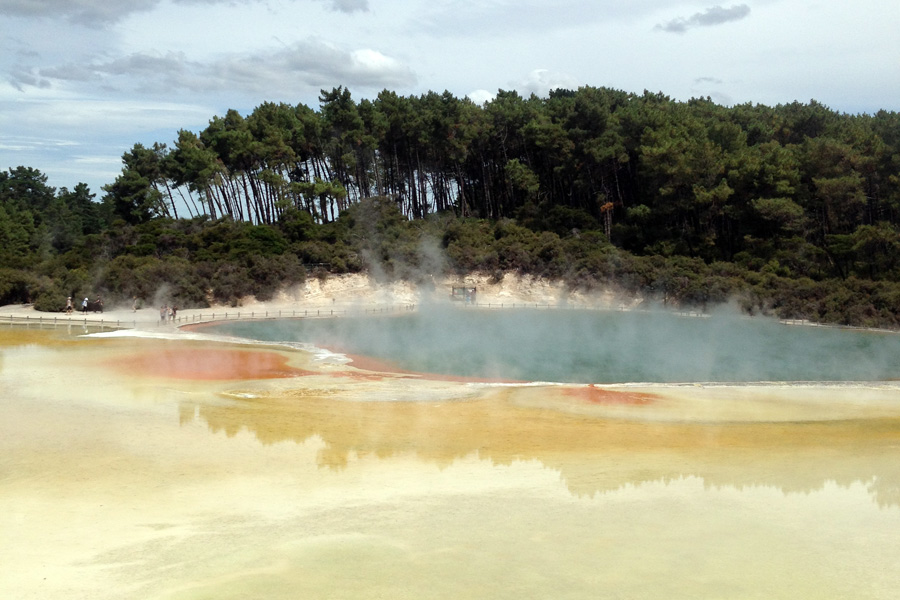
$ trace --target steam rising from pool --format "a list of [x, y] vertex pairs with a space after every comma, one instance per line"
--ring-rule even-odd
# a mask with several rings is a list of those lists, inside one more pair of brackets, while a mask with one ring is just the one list
[[665, 312], [616, 312], [548, 310], [479, 310], [437, 305], [399, 316], [218, 323], [211, 330], [216, 333], [274, 342], [302, 342], [386, 360], [405, 370], [464, 376], [583, 383], [670, 382], [839, 381], [872, 381], [896, 378], [900, 368], [900, 335], [813, 327], [790, 327], [771, 320], [720, 314], [705, 318], [689, 318]]

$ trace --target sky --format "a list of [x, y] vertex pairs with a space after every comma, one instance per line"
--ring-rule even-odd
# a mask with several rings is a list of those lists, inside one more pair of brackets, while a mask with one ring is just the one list
[[640, 94], [646, 89], [680, 100], [707, 96], [723, 106], [750, 103], [770, 106], [813, 99], [837, 111], [853, 114], [900, 110], [900, 4], [895, 0], [738, 0], [734, 2], [643, 0], [165, 0], [0, 0], [0, 170], [21, 165], [40, 169], [56, 188], [86, 182], [98, 198], [121, 170], [121, 156], [135, 144], [172, 143], [179, 129], [202, 131], [211, 118], [233, 108], [246, 115], [262, 102], [302, 103], [317, 109], [320, 90], [344, 85], [356, 99], [373, 98], [385, 88], [406, 96], [445, 91], [483, 103], [501, 89], [544, 96], [553, 88], [607, 87]]

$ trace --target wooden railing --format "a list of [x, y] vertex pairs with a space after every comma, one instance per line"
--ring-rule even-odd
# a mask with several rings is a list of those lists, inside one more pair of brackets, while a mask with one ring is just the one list
[[[259, 310], [217, 310], [194, 312], [155, 322], [155, 326], [170, 325], [179, 326], [233, 320], [308, 318], [334, 318], [351, 316], [380, 315], [415, 311], [417, 307], [414, 303], [365, 308], [326, 308]], [[0, 314], [0, 325], [47, 328], [79, 326], [83, 328], [103, 331], [136, 328], [140, 325], [153, 326], [155, 321], [135, 319], [129, 320], [37, 313], [33, 315]], [[483, 309], [519, 309], [624, 311], [629, 309], [623, 305], [611, 307], [510, 302], [494, 303], [453, 303], [456, 307]], [[797, 319], [781, 319], [780, 323], [787, 325], [799, 325], [897, 333], [892, 330], [829, 324]], [[672, 312], [677, 316], [708, 317], [707, 313], [693, 312]]]
[[[173, 319], [169, 319], [168, 323], [178, 326], [234, 320], [248, 320], [318, 318], [336, 318], [341, 317], [399, 313], [414, 311], [417, 306], [413, 304], [406, 304], [402, 305], [394, 305], [372, 308], [355, 308], [347, 309], [325, 308], [298, 309], [258, 310], [216, 310], [208, 312], [195, 312], [182, 316], [178, 315]], [[164, 321], [158, 321], [161, 326]]]
[[[300, 318], [330, 318], [411, 312], [417, 309], [417, 304], [405, 304], [377, 307], [341, 309], [322, 308], [266, 310], [244, 310], [240, 309], [193, 312], [183, 316], [179, 315], [169, 322], [179, 326], [233, 320], [281, 319]], [[569, 305], [526, 303], [453, 303], [452, 307], [465, 308], [492, 309], [543, 309], [621, 311], [627, 310], [624, 305], [616, 308]]]
[[98, 329], [102, 331], [132, 328], [137, 327], [138, 321], [127, 321], [112, 319], [80, 317], [76, 316], [44, 315], [40, 314], [32, 315], [0, 315], [0, 324], [5, 324], [11, 326], [21, 326], [39, 328], [50, 328], [80, 326], [86, 329]]

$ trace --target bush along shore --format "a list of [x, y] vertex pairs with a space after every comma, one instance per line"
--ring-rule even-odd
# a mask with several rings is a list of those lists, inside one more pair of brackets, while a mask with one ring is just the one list
[[376, 282], [404, 281], [426, 290], [441, 282], [464, 281], [468, 274], [482, 274], [482, 280], [499, 282], [507, 273], [560, 283], [573, 294], [611, 293], [622, 298], [638, 297], [679, 310], [707, 310], [720, 303], [735, 302], [744, 312], [831, 324], [897, 329], [900, 325], [900, 283], [855, 277], [833, 278], [791, 277], [776, 265], [767, 264], [757, 269], [735, 262], [711, 262], [683, 256], [639, 256], [611, 245], [601, 231], [572, 229], [567, 235], [529, 229], [512, 220], [492, 221], [441, 214], [419, 221], [406, 220], [389, 199], [375, 198], [356, 204], [331, 223], [319, 225], [301, 217], [276, 226], [254, 225], [225, 218], [157, 219], [136, 226], [120, 222], [99, 233], [84, 236], [67, 252], [27, 258], [35, 263], [31, 267], [0, 266], [0, 304], [32, 303], [37, 311], [56, 312], [65, 310], [67, 296], [72, 298], [77, 312], [82, 299], [102, 297], [107, 306], [153, 306], [165, 304], [194, 309], [214, 305], [237, 306], [248, 297], [264, 302], [312, 277], [322, 280], [336, 274], [365, 273]]

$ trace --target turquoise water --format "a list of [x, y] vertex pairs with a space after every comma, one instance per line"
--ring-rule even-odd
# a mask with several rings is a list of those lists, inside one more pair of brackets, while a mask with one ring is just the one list
[[664, 313], [553, 310], [516, 310], [484, 311], [449, 307], [429, 309], [397, 316], [367, 316], [335, 318], [229, 322], [211, 326], [215, 333], [266, 341], [307, 343], [344, 352], [380, 358], [407, 370], [454, 375], [540, 381], [595, 383], [650, 382], [865, 381], [894, 379], [900, 376], [900, 334], [784, 325], [772, 320], [725, 316], [693, 318]]

